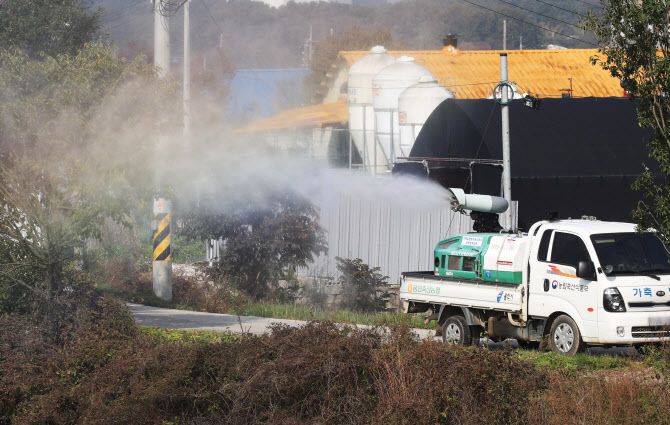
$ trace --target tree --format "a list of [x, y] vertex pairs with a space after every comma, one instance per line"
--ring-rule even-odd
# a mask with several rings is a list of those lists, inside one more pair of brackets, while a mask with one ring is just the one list
[[74, 54], [88, 42], [98, 39], [102, 36], [100, 30], [102, 22], [102, 8], [98, 7], [94, 9], [92, 0], [5, 0], [0, 2], [0, 38], [4, 48], [19, 48], [32, 57], [36, 57], [43, 53], [50, 56], [55, 56], [59, 54]]
[[670, 242], [670, 186], [666, 178], [670, 173], [670, 30], [670, 0], [606, 0], [601, 3], [603, 8], [601, 12], [589, 11], [581, 23], [585, 28], [593, 30], [599, 41], [599, 55], [592, 57], [592, 63], [600, 65], [621, 81], [622, 86], [637, 104], [639, 126], [653, 129], [654, 135], [649, 141], [650, 157], [659, 163], [661, 172], [666, 176], [665, 182], [655, 178], [649, 167], [645, 167], [641, 175], [632, 186], [641, 192], [647, 203], [642, 201], [633, 215], [640, 229], [656, 228], [666, 243]]
[[67, 268], [77, 257], [87, 238], [99, 236], [101, 226], [107, 219], [130, 225], [129, 213], [150, 196], [153, 173], [146, 165], [154, 150], [152, 137], [159, 114], [170, 115], [169, 101], [173, 88], [170, 82], [159, 79], [154, 67], [140, 58], [130, 63], [117, 56], [115, 47], [98, 43], [83, 47], [76, 55], [63, 55], [36, 60], [19, 51], [0, 51], [0, 211], [0, 294], [20, 289], [36, 299], [47, 303], [68, 290]]
[[289, 191], [274, 191], [262, 204], [255, 202], [234, 211], [223, 212], [214, 207], [195, 209], [188, 214], [181, 232], [188, 236], [203, 239], [224, 239], [225, 245], [220, 260], [211, 271], [216, 275], [232, 279], [239, 289], [257, 299], [270, 297], [282, 298], [284, 294], [279, 290], [278, 281], [294, 279], [298, 267], [305, 267], [319, 255], [327, 251], [325, 231], [319, 224], [319, 214], [315, 206], [305, 199]]
[[338, 271], [341, 273], [338, 280], [343, 289], [340, 301], [340, 307], [345, 308], [349, 308], [355, 311], [362, 312], [382, 311], [386, 309], [386, 305], [390, 297], [389, 293], [380, 288], [387, 285], [387, 281], [388, 277], [381, 274], [379, 267], [371, 267], [359, 258], [353, 260], [336, 257]]

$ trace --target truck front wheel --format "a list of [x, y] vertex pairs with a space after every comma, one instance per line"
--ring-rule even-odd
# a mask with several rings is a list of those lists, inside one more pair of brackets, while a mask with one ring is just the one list
[[451, 345], [451, 344], [464, 346], [477, 345], [479, 341], [479, 338], [473, 337], [470, 329], [464, 316], [456, 315], [448, 318], [445, 322], [442, 331], [442, 338], [444, 343]]
[[585, 345], [582, 341], [579, 329], [573, 319], [566, 315], [562, 315], [557, 317], [552, 324], [550, 332], [550, 344], [552, 351], [569, 356], [572, 356], [578, 352], [581, 352], [585, 350]]

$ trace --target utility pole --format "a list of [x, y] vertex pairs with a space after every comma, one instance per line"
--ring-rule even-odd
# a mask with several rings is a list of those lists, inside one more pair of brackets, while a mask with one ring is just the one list
[[170, 69], [169, 29], [169, 17], [163, 15], [166, 13], [163, 7], [161, 0], [154, 0], [154, 65], [160, 67], [160, 76], [162, 77], [169, 73]]
[[[168, 301], [172, 299], [172, 283], [170, 222], [171, 204], [169, 200], [158, 198], [153, 202], [153, 220], [152, 224], [153, 236], [153, 291], [159, 297]], [[162, 78], [170, 72], [169, 25], [169, 20], [164, 9], [162, 0], [154, 0], [154, 64], [160, 68], [159, 74]], [[159, 136], [156, 144], [155, 167], [155, 181], [158, 186], [166, 176], [162, 169], [164, 165], [163, 161], [165, 157], [166, 143], [165, 138], [161, 133], [164, 122], [159, 121], [158, 126]]]
[[507, 50], [506, 45], [506, 20], [503, 20], [503, 50]]
[[184, 146], [187, 150], [190, 146], [191, 114], [191, 88], [190, 55], [190, 0], [187, 0], [184, 5], [184, 49], [183, 58], [184, 62], [183, 79], [183, 111], [184, 119], [183, 126]]
[[305, 68], [310, 68], [312, 63], [313, 49], [313, 28], [310, 24], [309, 34], [309, 38], [305, 42], [303, 47], [302, 58], [302, 66]]
[[502, 143], [503, 165], [503, 194], [508, 203], [509, 207], [505, 213], [506, 221], [506, 227], [510, 230], [514, 230], [512, 219], [511, 175], [510, 166], [510, 147], [509, 118], [508, 103], [510, 102], [509, 95], [508, 70], [507, 61], [507, 53], [500, 53], [501, 91], [501, 106], [502, 128]]
[[309, 48], [308, 53], [308, 59], [309, 67], [311, 68], [312, 63], [313, 47], [313, 37], [312, 26], [310, 23], [310, 28], [309, 45], [308, 43]]

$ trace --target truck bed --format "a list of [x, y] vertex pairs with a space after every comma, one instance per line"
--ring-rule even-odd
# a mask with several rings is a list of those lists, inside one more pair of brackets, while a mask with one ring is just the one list
[[481, 279], [468, 279], [438, 276], [434, 275], [433, 271], [419, 271], [415, 272], [406, 272], [402, 273], [400, 292], [400, 300], [409, 301], [450, 305], [465, 307], [520, 313], [522, 302], [522, 285], [511, 283], [485, 281]]

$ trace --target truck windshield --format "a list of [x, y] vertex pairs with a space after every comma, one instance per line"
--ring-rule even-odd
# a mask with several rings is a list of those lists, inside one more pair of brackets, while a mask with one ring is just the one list
[[620, 274], [670, 274], [670, 254], [666, 246], [652, 233], [609, 233], [607, 234], [593, 234], [591, 238], [601, 265], [607, 274], [613, 275]]

